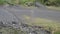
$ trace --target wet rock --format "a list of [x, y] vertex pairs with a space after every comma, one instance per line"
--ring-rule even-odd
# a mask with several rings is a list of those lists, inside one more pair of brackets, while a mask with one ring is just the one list
[[1, 20], [0, 22], [0, 26], [2, 27], [6, 27], [6, 26]]
[[21, 25], [24, 29], [24, 27], [30, 27], [28, 26], [30, 25], [21, 23]]
[[17, 24], [17, 22], [13, 21], [12, 20], [12, 24]]
[[33, 31], [29, 34], [39, 34], [35, 31]]
[[51, 34], [51, 32], [47, 30], [45, 30], [46, 33]]
[[3, 22], [1, 20], [0, 22], [0, 26], [3, 26]]

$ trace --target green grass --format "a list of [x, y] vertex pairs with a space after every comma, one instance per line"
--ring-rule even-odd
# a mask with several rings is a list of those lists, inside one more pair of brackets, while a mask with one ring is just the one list
[[2, 0], [0, 0], [0, 5], [2, 5], [6, 3]]
[[[30, 17], [26, 16], [24, 16], [26, 21], [27, 21], [29, 25], [34, 25], [41, 26], [45, 27], [45, 29], [49, 30], [50, 27], [54, 32], [55, 30], [55, 33], [53, 34], [60, 34], [60, 23], [58, 23], [54, 21], [46, 19], [40, 18], [36, 18], [30, 19]], [[34, 21], [31, 21], [32, 20]]]

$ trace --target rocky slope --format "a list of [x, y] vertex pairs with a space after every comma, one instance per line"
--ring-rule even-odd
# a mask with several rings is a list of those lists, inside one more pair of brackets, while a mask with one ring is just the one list
[[[29, 25], [25, 23], [22, 23], [24, 22], [20, 19], [17, 19], [17, 17], [11, 13], [10, 13], [4, 9], [2, 8], [0, 8], [0, 28], [4, 27], [5, 28], [10, 28], [14, 29], [12, 28], [19, 30], [21, 30], [23, 34], [24, 31], [26, 34], [49, 34], [51, 33], [43, 28], [45, 27], [39, 26]], [[19, 32], [18, 34], [20, 34]]]

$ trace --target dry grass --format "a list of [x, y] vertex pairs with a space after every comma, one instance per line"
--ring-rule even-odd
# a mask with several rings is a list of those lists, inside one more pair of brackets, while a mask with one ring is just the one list
[[42, 26], [46, 27], [47, 30], [49, 27], [53, 28], [51, 29], [55, 31], [55, 34], [60, 34], [60, 23], [58, 23], [54, 21], [46, 19], [40, 18], [33, 18], [31, 22], [31, 20], [30, 17], [26, 16], [24, 16], [26, 21], [29, 23], [27, 24], [33, 25]]
[[59, 10], [60, 10], [60, 7], [59, 7], [47, 6], [48, 9]]

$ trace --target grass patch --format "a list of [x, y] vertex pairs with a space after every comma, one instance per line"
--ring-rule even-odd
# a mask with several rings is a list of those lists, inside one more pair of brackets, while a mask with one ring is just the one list
[[[30, 19], [30, 17], [26, 16], [24, 16], [26, 21], [29, 23], [27, 24], [33, 25], [42, 26], [46, 28], [44, 29], [50, 30], [47, 28], [50, 28], [54, 31], [56, 32], [53, 34], [60, 34], [60, 23], [58, 23], [54, 21], [46, 19], [40, 18], [36, 18]], [[31, 20], [32, 20], [32, 21], [31, 22]]]
[[55, 34], [60, 34], [60, 30], [59, 30], [54, 33]]
[[48, 9], [59, 10], [60, 10], [60, 7], [59, 7], [47, 6]]
[[2, 0], [0, 0], [0, 5], [2, 5], [6, 3]]

